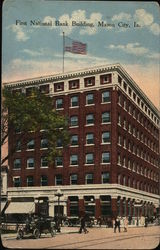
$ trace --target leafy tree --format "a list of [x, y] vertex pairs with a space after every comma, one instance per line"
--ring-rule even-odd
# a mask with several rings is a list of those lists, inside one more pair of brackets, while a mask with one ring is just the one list
[[[6, 88], [4, 88], [3, 93], [2, 111], [1, 124], [1, 146], [3, 146], [8, 138], [9, 134], [14, 135], [15, 130], [20, 130], [21, 133], [16, 134], [16, 139], [21, 141], [21, 148], [26, 145], [28, 141], [27, 136], [30, 131], [34, 131], [34, 138], [42, 136], [48, 140], [48, 146], [47, 157], [49, 161], [53, 161], [56, 156], [61, 154], [61, 151], [57, 147], [57, 140], [60, 139], [62, 140], [62, 146], [68, 146], [70, 135], [69, 137], [67, 117], [57, 112], [53, 107], [53, 99], [49, 96], [44, 94], [37, 90], [32, 91], [31, 96], [26, 96], [26, 94], [20, 92], [16, 92]], [[1, 160], [1, 165], [15, 152], [16, 148], [16, 141], [13, 146], [9, 150], [7, 156]], [[41, 135], [40, 130], [43, 130], [42, 134]]]

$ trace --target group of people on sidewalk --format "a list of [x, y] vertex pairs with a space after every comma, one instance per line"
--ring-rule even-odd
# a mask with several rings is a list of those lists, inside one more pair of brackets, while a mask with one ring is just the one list
[[124, 230], [124, 232], [127, 232], [128, 228], [128, 218], [126, 217], [122, 218], [118, 217], [117, 216], [113, 222], [114, 232], [115, 234], [116, 232], [117, 227], [119, 232], [120, 232], [120, 231], [121, 226]]

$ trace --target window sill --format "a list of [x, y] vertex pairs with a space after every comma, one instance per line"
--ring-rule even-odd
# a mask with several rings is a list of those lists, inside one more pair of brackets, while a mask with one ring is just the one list
[[84, 166], [94, 166], [94, 163], [85, 163]]
[[33, 170], [34, 169], [36, 168], [32, 167], [33, 168], [30, 167], [25, 168], [28, 170], [29, 169]]
[[91, 103], [93, 104], [85, 104], [85, 107], [91, 106], [95, 106], [95, 103]]
[[69, 108], [71, 109], [78, 108], [80, 107], [78, 106], [70, 106]]
[[36, 149], [28, 149], [25, 151], [34, 151]]
[[75, 147], [79, 147], [79, 145], [70, 145], [70, 147], [74, 148]]
[[42, 166], [39, 168], [48, 168], [48, 166]]
[[102, 142], [101, 145], [104, 145], [111, 144], [111, 142]]
[[106, 125], [111, 124], [111, 122], [102, 122], [101, 125]]
[[107, 101], [105, 102], [101, 102], [101, 104], [107, 104], [111, 103], [111, 101]]
[[78, 165], [69, 165], [69, 167], [78, 167]]
[[80, 126], [75, 125], [77, 126], [71, 126], [68, 128], [78, 128]]
[[94, 126], [96, 124], [93, 123], [91, 124], [86, 124], [85, 127]]
[[40, 150], [48, 150], [48, 148], [40, 148]]
[[95, 144], [86, 144], [83, 146], [95, 146]]
[[64, 108], [56, 108], [56, 110], [64, 110]]

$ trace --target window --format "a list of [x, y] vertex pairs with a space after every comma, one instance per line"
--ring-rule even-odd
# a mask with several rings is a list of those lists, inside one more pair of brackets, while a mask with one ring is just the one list
[[78, 155], [76, 154], [74, 154], [70, 156], [70, 165], [78, 165]]
[[78, 116], [72, 116], [70, 119], [70, 126], [78, 126]]
[[94, 134], [93, 133], [90, 133], [86, 134], [86, 144], [94, 144]]
[[78, 217], [79, 215], [79, 203], [78, 196], [69, 196], [68, 199], [70, 204], [69, 208], [70, 206], [70, 210], [69, 213], [70, 211], [70, 216], [74, 216]]
[[49, 92], [49, 84], [45, 85], [40, 85], [39, 88], [40, 92], [44, 94], [48, 94]]
[[54, 86], [54, 91], [56, 92], [65, 90], [64, 89], [64, 83], [55, 83]]
[[119, 173], [118, 178], [118, 184], [121, 184], [121, 175]]
[[122, 155], [118, 154], [118, 165], [121, 165], [121, 156]]
[[110, 91], [106, 91], [102, 93], [102, 103], [110, 102]]
[[105, 152], [103, 153], [102, 154], [102, 163], [109, 163], [110, 161], [110, 153], [109, 152]]
[[123, 176], [123, 185], [126, 185], [126, 178], [127, 177]]
[[27, 143], [27, 149], [34, 149], [34, 144], [35, 146], [34, 141], [33, 139], [31, 140]]
[[118, 123], [121, 127], [121, 117], [119, 113], [118, 116]]
[[71, 145], [74, 146], [78, 145], [78, 135], [72, 135], [71, 138]]
[[73, 80], [69, 81], [69, 89], [75, 89], [79, 88], [79, 79], [75, 79], [77, 80]]
[[124, 81], [123, 83], [123, 87], [126, 92], [127, 89], [127, 85]]
[[27, 186], [34, 186], [34, 181], [33, 176], [27, 176]]
[[86, 164], [93, 164], [94, 162], [94, 158], [93, 153], [87, 153], [86, 156]]
[[20, 169], [21, 167], [21, 159], [18, 158], [14, 160], [14, 169]]
[[41, 156], [41, 167], [48, 167], [48, 162], [47, 157], [43, 156], [42, 158]]
[[93, 184], [93, 174], [92, 173], [88, 173], [87, 175], [86, 173], [85, 180], [85, 184]]
[[102, 132], [102, 143], [105, 143], [110, 142], [110, 132], [108, 131], [104, 132]]
[[20, 151], [21, 149], [21, 141], [19, 139], [16, 143], [16, 151]]
[[48, 177], [46, 175], [42, 175], [41, 178], [41, 186], [47, 186], [48, 184]]
[[118, 74], [118, 84], [119, 82], [121, 86], [122, 80], [122, 79]]
[[78, 178], [77, 174], [71, 174], [70, 177], [70, 184], [72, 185], [76, 185], [78, 182]]
[[44, 139], [41, 139], [41, 148], [48, 148], [48, 140], [46, 138], [42, 138]]
[[94, 115], [93, 114], [90, 114], [86, 115], [86, 123], [87, 125], [92, 124], [94, 124]]
[[55, 177], [55, 185], [62, 185], [63, 184], [62, 175], [61, 174], [57, 174]]
[[56, 98], [56, 109], [64, 108], [63, 107], [63, 99], [62, 98], [58, 98], [57, 100]]
[[28, 158], [27, 161], [27, 168], [34, 168], [34, 158]]
[[75, 96], [71, 97], [71, 107], [75, 107], [78, 106], [78, 96]]
[[109, 172], [105, 172], [103, 173], [102, 174], [102, 183], [105, 184], [105, 183], [109, 183], [110, 179], [110, 177]]
[[21, 185], [21, 178], [19, 177], [13, 177], [13, 186], [16, 187], [20, 187]]
[[112, 82], [112, 75], [110, 74], [104, 74], [106, 75], [101, 75], [100, 78], [100, 82], [101, 84], [110, 83]]
[[55, 164], [58, 168], [58, 166], [63, 166], [63, 160], [62, 156], [59, 156], [55, 158]]
[[94, 95], [91, 93], [90, 93], [86, 95], [86, 105], [89, 105], [94, 103]]
[[102, 113], [102, 123], [105, 123], [110, 122], [110, 112], [106, 112]]
[[88, 77], [90, 78], [86, 78], [84, 79], [84, 83], [85, 87], [94, 86], [95, 84], [95, 77]]
[[62, 143], [62, 139], [60, 137], [57, 141], [57, 147], [62, 147], [63, 146]]

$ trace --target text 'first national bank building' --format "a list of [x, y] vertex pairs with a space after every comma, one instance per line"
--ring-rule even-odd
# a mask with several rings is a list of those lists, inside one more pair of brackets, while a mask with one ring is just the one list
[[[60, 189], [63, 195], [60, 199], [60, 213], [69, 216], [78, 216], [81, 211], [86, 211], [97, 218], [100, 216], [106, 216], [110, 217], [118, 215], [123, 216], [127, 215], [134, 217], [144, 215], [152, 216], [159, 206], [159, 164], [158, 160], [159, 154], [159, 115], [157, 109], [123, 68], [118, 64], [114, 64], [66, 73], [17, 81], [16, 82], [4, 83], [6, 87], [25, 92], [27, 95], [31, 92], [32, 88], [37, 87], [45, 93], [53, 97], [54, 107], [62, 113], [68, 116], [69, 122], [69, 130], [71, 134], [71, 141], [69, 146], [64, 150], [63, 157], [57, 157], [54, 163], [50, 164], [45, 160], [44, 156], [47, 155], [47, 141], [43, 136], [43, 131], [40, 131], [41, 137], [35, 139], [34, 132], [29, 132], [29, 140], [26, 148], [20, 149], [21, 142], [17, 141], [17, 151], [9, 159], [8, 188], [8, 196], [9, 204], [5, 213], [12, 214], [19, 212], [39, 211], [43, 214], [54, 216], [57, 212], [58, 207], [56, 192]], [[9, 137], [9, 150], [16, 138], [16, 132]], [[60, 141], [56, 147], [61, 147]]]

